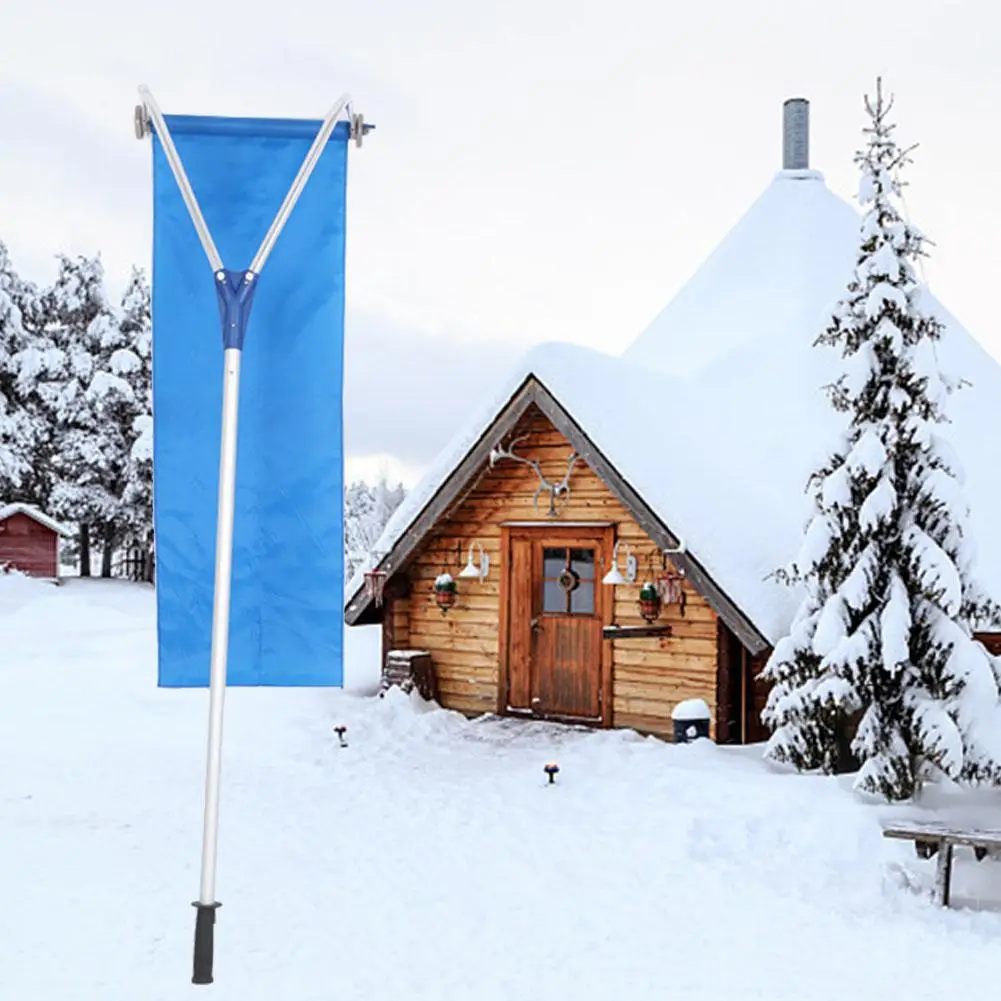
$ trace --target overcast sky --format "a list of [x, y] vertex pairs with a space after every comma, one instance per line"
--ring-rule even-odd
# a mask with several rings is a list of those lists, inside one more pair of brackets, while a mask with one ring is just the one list
[[857, 184], [852, 159], [863, 123], [862, 96], [880, 72], [896, 96], [900, 139], [920, 142], [906, 200], [912, 219], [937, 243], [926, 272], [934, 291], [990, 352], [1001, 358], [1001, 334], [994, 307], [1001, 186], [998, 181], [999, 7], [979, 0], [699, 1], [629, 0], [601, 4], [582, 0], [463, 0], [243, 3], [36, 0], [5, 6], [0, 30], [0, 232], [22, 273], [41, 282], [53, 276], [55, 252], [102, 253], [113, 289], [120, 289], [133, 262], [149, 267], [151, 220], [150, 148], [133, 137], [131, 117], [139, 82], [148, 83], [166, 113], [321, 117], [343, 90], [378, 128], [350, 158], [348, 189], [347, 431], [351, 474], [373, 471], [390, 456], [388, 471], [412, 480], [503, 367], [533, 342], [562, 339], [617, 352], [642, 330], [750, 205], [780, 165], [782, 100], [793, 95], [811, 99], [811, 160], [835, 191], [850, 198]]

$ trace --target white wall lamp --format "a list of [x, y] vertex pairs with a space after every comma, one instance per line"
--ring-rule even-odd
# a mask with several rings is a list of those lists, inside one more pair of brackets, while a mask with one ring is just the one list
[[[613, 551], [613, 566], [603, 578], [603, 583], [610, 586], [635, 583], [638, 571], [638, 562], [636, 556], [632, 554], [628, 544], [616, 542]], [[618, 556], [620, 545], [624, 545], [626, 552], [626, 571], [624, 575], [619, 569]]]
[[[489, 570], [489, 558], [482, 544], [477, 539], [469, 543], [467, 564], [458, 576], [465, 579], [475, 578], [482, 581], [487, 577]], [[479, 565], [474, 562], [473, 555], [474, 546], [478, 547], [479, 555]]]

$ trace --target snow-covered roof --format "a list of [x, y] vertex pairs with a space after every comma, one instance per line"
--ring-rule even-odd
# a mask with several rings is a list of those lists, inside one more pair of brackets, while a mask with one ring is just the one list
[[[572, 416], [616, 470], [686, 545], [694, 558], [771, 643], [782, 636], [796, 607], [797, 593], [766, 577], [796, 555], [807, 510], [804, 489], [809, 475], [835, 442], [843, 418], [831, 409], [822, 388], [839, 374], [839, 357], [833, 349], [812, 346], [851, 275], [859, 240], [859, 214], [830, 190], [818, 171], [781, 171], [681, 292], [619, 358], [567, 344], [545, 344], [529, 352], [444, 450], [394, 514], [376, 547], [377, 556], [391, 551], [529, 374], [535, 376]], [[938, 350], [941, 365], [973, 383], [951, 399], [949, 436], [962, 459], [980, 558], [979, 576], [993, 597], [1001, 602], [1001, 521], [992, 511], [1001, 486], [1001, 368], [951, 315], [930, 299], [948, 329]], [[348, 597], [355, 596], [363, 581], [360, 572], [348, 586]], [[655, 435], [638, 434], [636, 429], [653, 427]]]
[[15, 502], [0, 506], [0, 522], [4, 521], [17, 514], [21, 514], [33, 520], [58, 534], [69, 537], [74, 534], [72, 529], [50, 517], [34, 506], [21, 502]]

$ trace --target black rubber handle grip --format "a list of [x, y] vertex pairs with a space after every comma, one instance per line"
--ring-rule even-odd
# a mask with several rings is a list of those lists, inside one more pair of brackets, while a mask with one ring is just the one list
[[196, 901], [193, 905], [196, 909], [196, 924], [195, 929], [192, 984], [211, 984], [213, 980], [214, 938], [215, 912], [222, 905], [218, 903], [206, 904]]

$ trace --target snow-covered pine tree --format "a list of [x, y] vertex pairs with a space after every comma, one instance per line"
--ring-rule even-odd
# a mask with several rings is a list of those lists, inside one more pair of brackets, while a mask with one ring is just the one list
[[118, 325], [106, 295], [103, 266], [99, 257], [71, 259], [62, 255], [55, 285], [46, 293], [47, 330], [63, 362], [56, 375], [42, 387], [53, 416], [58, 445], [53, 456], [54, 479], [50, 501], [51, 514], [80, 525], [80, 574], [89, 575], [92, 531], [100, 541], [109, 541], [120, 515], [120, 499], [124, 484], [121, 476], [127, 457], [119, 425], [112, 415], [118, 399], [131, 397], [131, 386], [111, 370], [110, 358], [118, 347]]
[[23, 345], [25, 337], [20, 310], [17, 303], [21, 283], [14, 270], [5, 244], [0, 240], [0, 503], [13, 498], [23, 474], [29, 465], [25, 449], [23, 422], [16, 392], [17, 370], [13, 359]]
[[405, 497], [405, 490], [401, 483], [390, 489], [384, 476], [379, 481], [371, 487], [363, 481], [354, 482], [345, 490], [345, 574], [348, 579], [364, 564], [368, 562], [375, 545], [389, 519]]
[[803, 769], [839, 770], [851, 730], [857, 722], [850, 749], [859, 766], [855, 789], [891, 800], [909, 799], [933, 769], [962, 782], [1001, 782], [1001, 674], [995, 661], [973, 637], [974, 625], [998, 621], [999, 610], [976, 583], [960, 461], [941, 432], [948, 397], [961, 383], [941, 373], [934, 348], [945, 330], [928, 307], [916, 268], [927, 241], [900, 213], [900, 174], [912, 150], [898, 147], [889, 118], [892, 106], [878, 81], [875, 101], [866, 97], [866, 147], [855, 156], [860, 170], [861, 244], [853, 279], [819, 343], [837, 348], [846, 361], [846, 373], [829, 389], [832, 406], [849, 417], [847, 432], [828, 463], [812, 476], [809, 487], [814, 507], [800, 553], [785, 572], [786, 579], [804, 584], [805, 596], [788, 635], [777, 644], [763, 674], [774, 684], [762, 719], [774, 729], [765, 754]]
[[150, 290], [145, 275], [140, 269], [134, 268], [129, 285], [122, 297], [120, 327], [126, 346], [123, 350], [127, 353], [112, 359], [113, 367], [132, 386], [133, 400], [123, 431], [128, 447], [125, 488], [122, 497], [122, 545], [141, 558], [142, 565], [134, 575], [146, 580], [151, 579], [153, 546], [152, 357]]
[[11, 263], [5, 247], [0, 244], [0, 283], [3, 287], [0, 311], [7, 319], [0, 319], [4, 342], [2, 350], [6, 358], [0, 361], [0, 382], [7, 401], [9, 442], [16, 474], [0, 485], [0, 494], [9, 493], [10, 498], [27, 501], [47, 510], [52, 484], [52, 458], [54, 447], [54, 427], [50, 409], [40, 388], [62, 365], [62, 357], [46, 333], [43, 298], [36, 286], [19, 278]]

